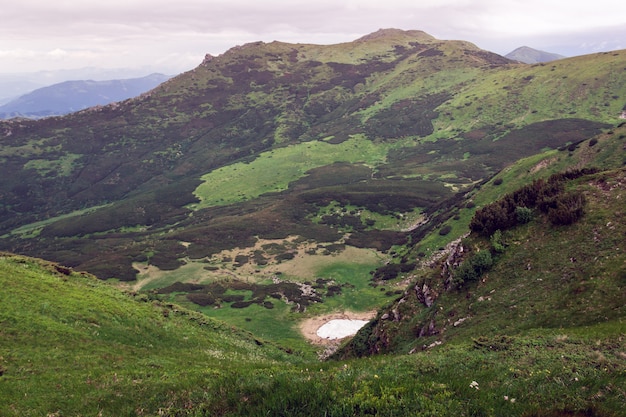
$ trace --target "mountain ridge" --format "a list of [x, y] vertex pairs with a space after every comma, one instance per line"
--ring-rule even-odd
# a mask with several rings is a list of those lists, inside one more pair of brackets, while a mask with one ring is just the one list
[[82, 80], [68, 81], [40, 88], [0, 106], [0, 117], [5, 119], [16, 117], [38, 118], [42, 117], [59, 116], [91, 107], [132, 98], [148, 91], [170, 78], [169, 76], [155, 73], [144, 77], [130, 79], [97, 81], [89, 80]]
[[[82, 235], [140, 226], [150, 229], [162, 224], [183, 222], [190, 225], [202, 213], [188, 209], [200, 196], [201, 176], [236, 162], [257, 160], [259, 153], [315, 141], [336, 147], [349, 140], [363, 140], [394, 156], [394, 164], [383, 164], [370, 153], [360, 161], [378, 172], [361, 186], [378, 194], [376, 210], [382, 211], [385, 184], [402, 187], [408, 201], [414, 200], [408, 185], [436, 187], [448, 183], [440, 167], [449, 166], [457, 178], [447, 189], [462, 190], [502, 169], [503, 162], [539, 149], [535, 147], [506, 157], [488, 156], [492, 140], [503, 137], [519, 141], [509, 134], [535, 135], [524, 124], [543, 130], [554, 129], [554, 134], [542, 146], [561, 146], [569, 141], [568, 134], [580, 139], [607, 125], [623, 107], [617, 103], [625, 86], [608, 75], [616, 72], [624, 53], [605, 54], [557, 61], [553, 68], [520, 66], [500, 56], [459, 41], [443, 41], [392, 31], [393, 43], [380, 40], [369, 50], [364, 42], [327, 46], [256, 43], [234, 49], [170, 80], [142, 97], [40, 122], [2, 122], [5, 168], [12, 173], [3, 184], [2, 231], [4, 248], [17, 251], [26, 242], [10, 232], [22, 226], [105, 204], [115, 203], [81, 216], [84, 221], [62, 220], [46, 226], [36, 242], [58, 233], [69, 238], [78, 225], [88, 224]], [[216, 245], [194, 236], [188, 250], [176, 249], [180, 253], [209, 254], [200, 247]], [[438, 175], [424, 178], [417, 160], [429, 163]], [[476, 158], [470, 169], [451, 162], [445, 152], [457, 159]], [[279, 186], [264, 185], [260, 188], [290, 194], [288, 181]], [[80, 260], [58, 259], [73, 266], [92, 264], [97, 259]], [[586, 74], [584, 64], [591, 59], [600, 74]], [[110, 277], [121, 273], [115, 263], [102, 259], [114, 271], [101, 276]], [[126, 259], [124, 280], [136, 274]], [[269, 208], [270, 197], [257, 200]], [[321, 231], [323, 225], [308, 225], [313, 230]], [[143, 207], [145, 211], [132, 211], [132, 205]], [[307, 175], [304, 168], [293, 179]], [[451, 197], [442, 189], [435, 195]], [[407, 205], [396, 200], [392, 207]], [[117, 253], [115, 259], [128, 257]], [[356, 189], [351, 198], [356, 201]]]

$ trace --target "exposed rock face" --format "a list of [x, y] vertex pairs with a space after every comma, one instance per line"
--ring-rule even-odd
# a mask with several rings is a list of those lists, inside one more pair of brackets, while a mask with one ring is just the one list
[[460, 264], [464, 252], [464, 248], [459, 239], [450, 245], [450, 249], [447, 257], [443, 264], [442, 269], [441, 275], [444, 281], [444, 285], [446, 289], [451, 289], [454, 276], [453, 278], [453, 270]]
[[436, 293], [425, 283], [421, 284], [417, 284], [415, 287], [416, 295], [418, 300], [427, 307], [431, 307], [436, 297]]

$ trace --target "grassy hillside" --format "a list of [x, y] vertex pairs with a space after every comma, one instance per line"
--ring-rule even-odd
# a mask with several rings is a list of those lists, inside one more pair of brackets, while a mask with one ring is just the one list
[[[528, 329], [549, 328], [576, 329], [604, 322], [618, 330], [623, 324], [626, 294], [624, 242], [625, 229], [622, 199], [625, 189], [624, 151], [625, 125], [583, 143], [569, 151], [549, 152], [523, 160], [505, 170], [470, 197], [472, 204], [460, 209], [459, 214], [448, 222], [453, 237], [467, 235], [469, 225], [473, 232], [443, 251], [428, 249], [443, 238], [435, 232], [418, 243], [406, 256], [431, 255], [428, 263], [410, 273], [411, 283], [403, 295], [380, 313], [375, 323], [356, 338], [345, 352], [406, 352], [430, 345], [458, 339], [478, 339], [487, 334], [513, 336]], [[560, 180], [563, 171], [586, 166], [614, 168]], [[548, 184], [559, 193], [541, 197], [535, 202], [526, 197], [536, 184]], [[576, 205], [570, 197], [582, 202], [580, 211], [575, 211]], [[485, 226], [486, 212], [492, 221], [494, 226]], [[562, 205], [559, 199], [570, 202]], [[525, 214], [523, 222], [517, 218]], [[504, 205], [515, 200], [512, 206]], [[517, 206], [525, 213], [518, 213]]]
[[0, 284], [3, 289], [0, 298], [0, 414], [4, 416], [49, 415], [156, 415], [159, 409], [182, 406], [182, 401], [200, 396], [218, 402], [219, 392], [208, 390], [205, 383], [214, 378], [235, 376], [241, 372], [262, 372], [302, 361], [302, 357], [285, 352], [248, 334], [202, 315], [173, 305], [152, 300], [143, 295], [128, 295], [102, 283], [92, 276], [76, 273], [58, 265], [14, 255], [4, 254], [0, 257]]
[[250, 416], [273, 415], [296, 416], [322, 415], [345, 416], [390, 415], [450, 416], [469, 415], [549, 416], [621, 416], [625, 399], [626, 368], [624, 364], [623, 323], [613, 316], [606, 322], [584, 326], [540, 329], [519, 328], [513, 335], [504, 335], [501, 329], [479, 329], [474, 340], [467, 337], [451, 338], [439, 347], [406, 355], [386, 355], [357, 360], [319, 362], [296, 353], [286, 353], [268, 343], [206, 317], [178, 307], [138, 296], [126, 295], [90, 277], [53, 264], [5, 253], [0, 259], [0, 283], [6, 291], [1, 292], [0, 331], [0, 412], [3, 416], [68, 415], [137, 416], [206, 416], [211, 415]]
[[[373, 249], [388, 251], [401, 236], [390, 236], [388, 225], [420, 211], [430, 219], [445, 205], [456, 205], [459, 195], [520, 158], [576, 143], [615, 125], [624, 106], [626, 54], [622, 51], [567, 59], [544, 65], [519, 65], [466, 42], [438, 40], [418, 31], [383, 30], [350, 43], [326, 46], [260, 42], [236, 47], [217, 57], [208, 57], [198, 68], [174, 78], [139, 98], [63, 117], [36, 121], [2, 121], [0, 226], [0, 248], [43, 257], [107, 278], [134, 281], [138, 274], [132, 263], [145, 262], [162, 270], [174, 270], [189, 260], [209, 258], [223, 251], [253, 246], [258, 239], [284, 239], [294, 235], [325, 244], [343, 243], [336, 228], [353, 233], [352, 246], [372, 245]], [[327, 218], [327, 222], [311, 222], [331, 207], [372, 215], [344, 218]]]

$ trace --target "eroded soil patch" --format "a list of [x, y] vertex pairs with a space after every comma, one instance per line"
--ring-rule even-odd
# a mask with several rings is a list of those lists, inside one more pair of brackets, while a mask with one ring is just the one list
[[335, 345], [340, 342], [336, 339], [329, 339], [318, 336], [317, 332], [320, 327], [332, 320], [372, 320], [376, 315], [376, 311], [356, 312], [345, 311], [343, 312], [338, 312], [306, 319], [301, 322], [299, 326], [301, 332], [305, 338], [313, 344], [322, 346], [331, 345]]

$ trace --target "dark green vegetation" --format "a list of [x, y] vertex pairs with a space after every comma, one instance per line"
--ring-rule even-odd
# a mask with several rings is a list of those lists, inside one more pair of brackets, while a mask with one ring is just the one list
[[[608, 328], [620, 329], [616, 335], [624, 336], [626, 281], [626, 254], [624, 250], [626, 231], [626, 215], [622, 199], [626, 190], [626, 168], [583, 175], [581, 171], [566, 175], [557, 175], [518, 190], [476, 212], [472, 222], [495, 206], [499, 208], [515, 195], [536, 187], [538, 183], [548, 184], [558, 182], [568, 195], [576, 195], [585, 201], [584, 215], [576, 221], [556, 224], [551, 212], [545, 213], [537, 209], [529, 222], [509, 226], [486, 236], [483, 228], [456, 243], [448, 253], [417, 274], [411, 287], [373, 322], [369, 328], [352, 341], [346, 352], [358, 355], [383, 352], [406, 352], [430, 345], [483, 335], [488, 338], [504, 335], [509, 338], [532, 329], [558, 329], [583, 334], [599, 323], [608, 323]], [[623, 350], [625, 346], [622, 341], [617, 348]]]
[[[517, 64], [465, 42], [439, 41], [422, 32], [381, 31], [349, 44], [327, 46], [254, 43], [234, 48], [219, 57], [208, 57], [198, 68], [170, 80], [145, 96], [63, 117], [34, 121], [17, 120], [1, 122], [0, 178], [0, 246], [7, 250], [39, 256], [108, 278], [132, 281], [137, 276], [132, 262], [148, 262], [162, 269], [176, 269], [184, 258], [201, 259], [227, 249], [250, 246], [259, 238], [284, 238], [292, 234], [320, 242], [333, 242], [342, 237], [329, 224], [311, 223], [311, 216], [334, 200], [390, 217], [418, 208], [430, 216], [455, 203], [456, 192], [465, 192], [521, 157], [574, 144], [615, 123], [624, 106], [626, 54], [621, 51], [571, 59], [533, 66]], [[382, 235], [371, 225], [358, 226], [351, 242], [386, 251], [403, 236]], [[219, 169], [235, 164], [248, 164], [252, 174], [225, 183], [223, 188], [203, 196], [202, 177], [211, 184], [219, 180]], [[298, 154], [308, 163], [296, 163]], [[211, 203], [213, 194], [223, 195]]]
[[[0, 415], [236, 415], [621, 416], [626, 406], [625, 326], [626, 274], [625, 170], [626, 126], [619, 118], [626, 108], [626, 52], [618, 51], [535, 65], [516, 64], [464, 42], [437, 40], [423, 33], [383, 30], [346, 45], [323, 46], [255, 43], [235, 48], [164, 84], [147, 96], [61, 118], [1, 123], [0, 246], [6, 250], [53, 260], [65, 267], [16, 256], [2, 256], [0, 303]], [[302, 318], [345, 310], [379, 310], [377, 317], [329, 360], [321, 363], [295, 327]], [[88, 271], [128, 289], [128, 294], [75, 271]]]

